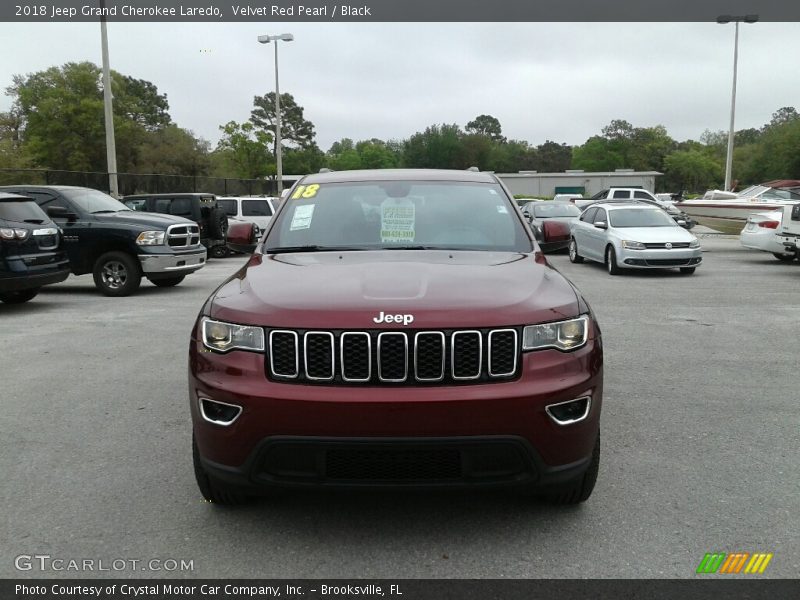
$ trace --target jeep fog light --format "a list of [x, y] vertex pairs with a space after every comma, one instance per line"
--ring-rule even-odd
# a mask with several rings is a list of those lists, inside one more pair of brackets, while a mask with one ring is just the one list
[[551, 419], [559, 425], [570, 425], [585, 420], [588, 416], [591, 406], [591, 398], [588, 396], [573, 400], [549, 405], [544, 408]]
[[229, 426], [240, 416], [242, 410], [241, 406], [216, 401], [201, 397], [199, 400], [199, 407], [201, 415], [205, 421], [218, 425]]

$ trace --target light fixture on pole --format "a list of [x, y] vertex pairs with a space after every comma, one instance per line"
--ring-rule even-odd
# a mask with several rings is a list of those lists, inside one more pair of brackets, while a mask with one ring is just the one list
[[112, 91], [110, 70], [106, 21], [105, 14], [105, 0], [99, 0], [101, 11], [100, 21], [101, 29], [102, 71], [104, 107], [104, 115], [107, 158], [107, 167], [109, 179], [110, 194], [116, 198], [120, 197], [118, 186], [116, 154], [112, 104]]
[[275, 111], [276, 115], [275, 132], [275, 143], [277, 184], [277, 192], [279, 196], [283, 189], [282, 174], [281, 127], [280, 96], [279, 85], [278, 56], [278, 42], [283, 41], [290, 42], [295, 38], [289, 32], [277, 35], [258, 35], [258, 42], [265, 44], [275, 42]]
[[728, 140], [724, 190], [729, 191], [731, 187], [732, 163], [733, 156], [735, 107], [736, 97], [738, 54], [738, 43], [739, 23], [743, 22], [751, 24], [757, 22], [759, 18], [758, 15], [751, 14], [749, 15], [736, 16], [728, 15], [720, 15], [717, 19], [717, 24], [726, 24], [731, 22], [735, 22], [735, 33], [733, 75], [731, 107], [729, 133]]

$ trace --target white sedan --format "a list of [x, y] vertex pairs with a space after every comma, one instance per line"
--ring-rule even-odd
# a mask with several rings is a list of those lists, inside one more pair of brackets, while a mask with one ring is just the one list
[[787, 252], [777, 235], [782, 219], [782, 211], [770, 211], [761, 213], [754, 213], [749, 216], [745, 226], [740, 235], [740, 242], [743, 247], [771, 253], [780, 261], [792, 261], [795, 257], [795, 253]]

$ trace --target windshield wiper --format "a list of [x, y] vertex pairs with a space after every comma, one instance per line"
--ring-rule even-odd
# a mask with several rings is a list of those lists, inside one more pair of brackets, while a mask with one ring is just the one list
[[355, 251], [366, 250], [362, 247], [336, 246], [304, 245], [300, 245], [298, 246], [288, 246], [267, 248], [264, 252], [273, 254], [288, 253], [317, 252]]

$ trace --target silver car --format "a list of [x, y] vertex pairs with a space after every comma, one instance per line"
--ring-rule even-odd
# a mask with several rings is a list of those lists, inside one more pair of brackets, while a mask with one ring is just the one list
[[571, 236], [569, 244], [570, 262], [579, 263], [586, 259], [604, 263], [611, 275], [619, 274], [626, 268], [666, 268], [679, 267], [682, 274], [691, 274], [702, 261], [702, 252], [697, 238], [681, 227], [661, 209], [633, 201], [633, 202], [595, 204], [585, 210], [571, 228]]

